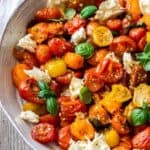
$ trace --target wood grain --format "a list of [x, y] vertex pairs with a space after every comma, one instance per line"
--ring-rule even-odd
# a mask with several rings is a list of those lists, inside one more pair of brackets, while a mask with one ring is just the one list
[[0, 150], [32, 150], [29, 147], [23, 140], [11, 124], [5, 115], [1, 108], [0, 109]]

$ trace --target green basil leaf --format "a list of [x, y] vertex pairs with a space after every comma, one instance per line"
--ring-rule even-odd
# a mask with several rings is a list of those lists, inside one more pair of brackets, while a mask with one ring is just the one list
[[91, 6], [87, 6], [82, 9], [80, 14], [82, 18], [84, 18], [85, 19], [90, 17], [94, 15], [94, 14], [97, 10], [97, 7], [93, 5], [89, 5]]
[[84, 42], [86, 43], [81, 43], [75, 47], [75, 52], [80, 55], [87, 59], [91, 57], [94, 53], [94, 48], [90, 43]]
[[79, 96], [82, 101], [86, 104], [90, 104], [92, 101], [92, 95], [90, 91], [87, 87], [82, 87], [80, 91], [80, 92]]
[[150, 124], [150, 109], [149, 107], [148, 114], [147, 112], [148, 115], [147, 120]]
[[146, 63], [145, 62], [144, 66], [143, 66], [145, 71], [150, 71], [150, 61]]
[[46, 107], [48, 112], [53, 115], [57, 115], [59, 108], [59, 106], [56, 100], [56, 98], [52, 97], [51, 97], [47, 99], [46, 103]]
[[44, 89], [46, 90], [42, 90], [38, 93], [38, 97], [42, 98], [55, 97], [56, 97], [56, 96], [55, 92], [54, 92], [50, 90]]
[[46, 90], [50, 89], [47, 83], [43, 81], [38, 81], [38, 85], [41, 90], [43, 90], [48, 89]]
[[144, 51], [144, 53], [150, 53], [150, 43], [149, 43], [145, 46]]
[[72, 8], [67, 8], [65, 11], [65, 19], [70, 20], [76, 15], [76, 10]]
[[134, 109], [131, 114], [131, 120], [133, 125], [136, 126], [142, 125], [146, 123], [147, 119], [148, 116], [146, 115], [148, 115], [147, 112], [141, 109]]

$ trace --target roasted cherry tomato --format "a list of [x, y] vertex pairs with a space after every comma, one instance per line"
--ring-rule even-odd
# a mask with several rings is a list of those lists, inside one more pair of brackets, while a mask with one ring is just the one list
[[41, 123], [49, 123], [56, 126], [57, 125], [59, 124], [59, 117], [57, 116], [53, 116], [50, 114], [45, 114], [47, 115], [40, 116], [39, 120], [40, 120]]
[[134, 28], [130, 30], [129, 35], [134, 41], [139, 42], [140, 39], [146, 35], [146, 29], [141, 27], [139, 28]]
[[25, 74], [24, 70], [27, 70], [31, 68], [27, 65], [25, 64], [17, 64], [12, 70], [12, 78], [13, 82], [16, 87], [19, 87], [20, 83], [25, 80], [29, 78], [30, 77], [26, 74]]
[[86, 20], [81, 18], [80, 16], [77, 16], [75, 17], [71, 20], [66, 23], [64, 27], [66, 31], [69, 31], [67, 32], [71, 35], [81, 27], [85, 26], [86, 24]]
[[41, 143], [47, 143], [56, 141], [57, 137], [57, 133], [56, 130], [53, 125], [46, 123], [41, 123], [35, 126], [34, 127], [32, 130], [31, 134], [33, 139]]
[[126, 118], [123, 116], [124, 115], [119, 112], [116, 112], [113, 117], [111, 123], [113, 128], [120, 134], [128, 134], [129, 133], [129, 129], [127, 125]]
[[40, 44], [42, 45], [38, 45], [36, 49], [36, 56], [38, 60], [40, 63], [40, 64], [44, 64], [45, 63], [51, 58], [52, 54], [50, 50], [49, 46], [48, 46], [44, 44]]
[[29, 78], [25, 80], [20, 83], [19, 88], [19, 93], [22, 98], [27, 101], [38, 104], [44, 104], [45, 102], [44, 100], [39, 98], [37, 94], [39, 91], [38, 84], [37, 86], [37, 81], [32, 78]]
[[71, 81], [73, 75], [70, 71], [70, 73], [66, 73], [65, 75], [58, 76], [56, 79], [56, 81], [62, 85], [69, 85]]
[[61, 85], [57, 82], [53, 80], [50, 85], [51, 90], [55, 92], [57, 96], [58, 95], [59, 97], [61, 90]]
[[148, 150], [149, 150], [150, 146], [150, 127], [148, 127], [142, 131], [138, 133], [133, 137], [132, 142], [133, 148], [137, 149]]
[[38, 62], [34, 54], [30, 52], [27, 51], [14, 48], [13, 53], [13, 54], [18, 61], [22, 63], [26, 64], [31, 67], [36, 66], [38, 66]]
[[114, 30], [120, 30], [122, 26], [122, 21], [119, 19], [109, 19], [106, 24], [109, 29]]
[[136, 49], [136, 45], [135, 41], [130, 38], [130, 37], [124, 35], [114, 38], [114, 40], [112, 42], [110, 46], [110, 50], [115, 52], [116, 54], [121, 55], [125, 52], [134, 52]]
[[97, 29], [97, 27], [101, 25], [99, 23], [95, 21], [90, 21], [92, 22], [89, 22], [86, 28], [87, 35], [90, 36], [92, 35], [92, 33], [96, 27]]
[[146, 37], [145, 36], [141, 38], [138, 43], [137, 46], [140, 51], [143, 51], [146, 44]]
[[72, 122], [76, 116], [76, 113], [79, 112], [86, 112], [86, 105], [78, 99], [76, 100], [71, 101], [70, 99], [71, 98], [67, 96], [63, 96], [59, 98], [58, 101], [60, 105], [60, 113], [59, 113], [61, 121], [62, 126], [64, 125]]
[[96, 69], [95, 68], [91, 68], [93, 69], [86, 70], [84, 77], [85, 81], [85, 85], [89, 88], [90, 91], [95, 92], [101, 89], [104, 85], [103, 79], [102, 81], [100, 78], [99, 79], [96, 73]]
[[71, 136], [70, 129], [70, 125], [68, 125], [64, 127], [59, 130], [58, 135], [58, 143], [60, 147], [64, 149], [68, 149], [68, 148], [70, 144]]
[[61, 15], [62, 17], [61, 12], [59, 8], [53, 8], [49, 7], [51, 8], [45, 8], [38, 10], [35, 16], [35, 19], [39, 21], [47, 21], [49, 19], [57, 19], [61, 17]]
[[106, 59], [98, 65], [96, 69], [96, 71], [99, 76], [99, 78], [100, 78], [107, 83], [116, 83], [120, 81], [123, 76], [123, 68], [121, 63], [115, 62], [109, 59]]
[[72, 44], [63, 39], [58, 38], [55, 38], [51, 39], [48, 43], [49, 49], [50, 47], [50, 52], [55, 56], [59, 56], [57, 57], [63, 56], [66, 52], [74, 50], [73, 49], [73, 48]]

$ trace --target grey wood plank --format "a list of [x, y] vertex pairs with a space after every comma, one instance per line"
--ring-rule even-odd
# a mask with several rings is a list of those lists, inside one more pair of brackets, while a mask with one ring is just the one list
[[29, 147], [23, 140], [11, 124], [6, 116], [3, 112], [1, 108], [0, 109], [0, 150], [32, 150]]

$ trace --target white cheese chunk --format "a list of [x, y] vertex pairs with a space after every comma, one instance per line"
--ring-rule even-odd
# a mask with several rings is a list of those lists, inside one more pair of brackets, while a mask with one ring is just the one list
[[73, 77], [69, 86], [70, 93], [72, 98], [74, 98], [78, 97], [80, 93], [80, 89], [82, 88], [83, 84], [83, 79], [78, 79], [80, 78]]
[[71, 140], [70, 143], [70, 145], [69, 150], [110, 150], [110, 148], [106, 142], [103, 134], [99, 134], [97, 133], [96, 132], [95, 137], [92, 141], [88, 139], [86, 140], [88, 141], [75, 141]]
[[96, 13], [95, 19], [97, 19], [101, 21], [106, 20], [112, 17], [119, 15], [125, 11], [125, 9], [119, 4], [118, 0], [105, 0], [107, 1], [103, 1], [100, 5], [98, 11]]
[[132, 69], [134, 65], [139, 64], [139, 62], [133, 60], [132, 55], [131, 57], [131, 53], [129, 53], [125, 52], [123, 55], [123, 62], [124, 68], [128, 74], [131, 74]]
[[79, 44], [79, 43], [84, 41], [85, 39], [86, 41], [86, 32], [84, 28], [82, 27], [74, 33], [71, 38], [71, 42], [76, 45]]
[[32, 35], [30, 34], [25, 35], [23, 38], [20, 39], [17, 45], [17, 46], [29, 51], [30, 52], [34, 53], [35, 51], [35, 49], [37, 46], [36, 40], [35, 42], [32, 38]]
[[23, 111], [22, 113], [21, 111], [20, 118], [31, 123], [39, 123], [39, 116], [33, 112], [31, 111]]
[[116, 62], [119, 62], [119, 59], [115, 56], [114, 52], [110, 52], [112, 53], [108, 53], [105, 57], [105, 59], [109, 59]]
[[33, 77], [35, 80], [40, 81], [50, 82], [51, 80], [51, 78], [48, 73], [43, 71], [36, 67], [32, 67], [34, 68], [31, 70], [24, 70], [24, 71], [29, 77]]
[[150, 0], [139, 0], [139, 3], [140, 9], [143, 15], [146, 14], [150, 14]]

